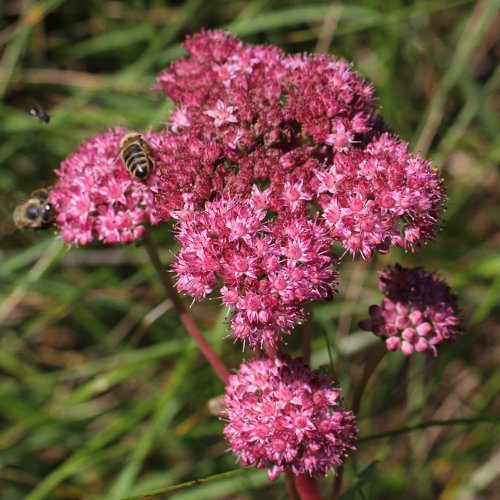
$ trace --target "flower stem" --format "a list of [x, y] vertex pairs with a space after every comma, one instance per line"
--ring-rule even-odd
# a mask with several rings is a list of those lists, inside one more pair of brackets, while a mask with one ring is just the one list
[[297, 491], [294, 480], [294, 476], [292, 472], [289, 470], [285, 472], [285, 484], [287, 491], [289, 500], [300, 500], [300, 498]]
[[307, 475], [295, 475], [295, 483], [300, 496], [301, 500], [321, 500], [321, 496], [318, 488], [316, 483], [313, 478]]
[[334, 482], [332, 492], [330, 499], [332, 500], [336, 500], [338, 497], [341, 489], [343, 476], [343, 466], [341, 466], [337, 471]]
[[310, 304], [306, 304], [304, 307], [306, 313], [306, 317], [302, 326], [302, 355], [304, 362], [308, 365], [310, 364], [311, 352], [311, 347], [313, 335], [313, 309]]
[[359, 412], [361, 401], [364, 391], [370, 379], [376, 368], [387, 352], [386, 345], [382, 342], [374, 348], [364, 366], [362, 377], [355, 391], [352, 406], [352, 410], [356, 415]]
[[196, 343], [203, 355], [210, 364], [224, 384], [228, 383], [229, 372], [227, 368], [210, 346], [201, 333], [197, 325], [188, 313], [184, 304], [179, 296], [171, 278], [161, 262], [157, 248], [149, 233], [146, 233], [143, 241], [150, 260], [158, 275], [167, 296], [172, 302], [173, 308], [188, 333]]
[[276, 345], [273, 345], [266, 343], [263, 345], [263, 349], [266, 354], [270, 359], [274, 359], [275, 358], [277, 353], [278, 353], [278, 349]]
[[[353, 397], [352, 410], [355, 415], [357, 415], [360, 408], [362, 397], [370, 379], [376, 368], [385, 355], [387, 351], [384, 343], [379, 343], [373, 350], [364, 366], [362, 377], [357, 386]], [[337, 470], [337, 474], [334, 482], [331, 500], [335, 500], [338, 496], [341, 490], [343, 475], [343, 465]]]

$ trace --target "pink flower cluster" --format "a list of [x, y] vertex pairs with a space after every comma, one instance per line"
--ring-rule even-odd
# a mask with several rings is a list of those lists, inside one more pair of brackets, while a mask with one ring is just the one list
[[380, 272], [379, 287], [385, 296], [381, 306], [374, 305], [369, 308], [371, 319], [360, 321], [360, 327], [386, 339], [386, 345], [389, 351], [401, 350], [407, 357], [414, 352], [426, 352], [433, 356], [437, 356], [437, 345], [444, 341], [454, 341], [458, 335], [462, 333], [461, 322], [456, 298], [444, 280], [440, 278], [434, 273], [427, 272], [420, 268], [405, 268], [398, 265]]
[[173, 266], [178, 276], [178, 288], [195, 297], [203, 298], [219, 285], [223, 303], [235, 312], [231, 320], [232, 334], [255, 350], [265, 344], [276, 345], [281, 333], [288, 334], [299, 320], [305, 318], [302, 303], [330, 298], [334, 292], [336, 274], [332, 267], [335, 258], [328, 252], [332, 242], [326, 229], [307, 217], [284, 214], [273, 220], [266, 220], [267, 212], [262, 204], [266, 194], [254, 189], [254, 198], [244, 199], [239, 196], [206, 203], [204, 210], [185, 210], [179, 213], [180, 220], [177, 235], [182, 247]]
[[[323, 55], [310, 56], [300, 55], [288, 56], [276, 47], [246, 45], [228, 33], [214, 32], [203, 32], [188, 38], [185, 45], [190, 57], [174, 62], [168, 70], [159, 75], [157, 84], [178, 106], [171, 116], [173, 133], [179, 134], [180, 142], [209, 144], [218, 148], [220, 154], [217, 165], [198, 165], [198, 171], [202, 177], [210, 177], [216, 174], [223, 184], [222, 191], [229, 194], [248, 194], [255, 181], [271, 181], [272, 207], [288, 206], [291, 200], [295, 212], [300, 200], [311, 201], [314, 195], [314, 167], [319, 165], [336, 150], [344, 150], [370, 129], [372, 100], [372, 87], [351, 70], [350, 65], [343, 60]], [[174, 170], [177, 157], [175, 151], [165, 163], [166, 178]]]
[[[395, 137], [381, 136], [384, 125], [373, 111], [373, 88], [355, 73], [346, 61], [325, 55], [286, 55], [275, 47], [245, 45], [230, 34], [218, 32], [202, 32], [188, 39], [185, 45], [190, 57], [174, 62], [169, 69], [159, 75], [157, 85], [178, 105], [172, 116], [172, 128], [180, 144], [209, 144], [212, 152], [210, 161], [188, 160], [190, 170], [198, 171], [199, 179], [211, 179], [200, 189], [194, 189], [194, 204], [199, 207], [211, 193], [248, 196], [254, 184], [265, 182], [269, 189], [269, 205], [272, 210], [308, 213], [311, 204], [322, 208], [324, 222], [346, 251], [369, 259], [375, 251], [386, 252], [390, 245], [408, 248], [426, 243], [432, 238], [443, 208], [445, 198], [438, 172], [427, 162], [407, 152], [407, 144]], [[161, 164], [166, 179], [175, 176], [179, 162], [179, 151], [169, 150]], [[181, 208], [179, 196], [168, 193], [169, 209]], [[184, 189], [193, 187], [192, 181], [183, 183]]]
[[[64, 162], [58, 172], [60, 179], [52, 198], [58, 215], [57, 224], [66, 242], [87, 245], [95, 235], [105, 243], [127, 243], [141, 236], [144, 221], [156, 222], [170, 218], [172, 213], [183, 209], [186, 197], [195, 208], [201, 209], [206, 201], [219, 197], [249, 196], [254, 185], [266, 188], [268, 206], [272, 211], [304, 215], [319, 207], [322, 212], [322, 222], [347, 252], [369, 258], [376, 252], [386, 252], [391, 245], [407, 248], [426, 243], [432, 238], [442, 212], [445, 198], [438, 173], [425, 161], [407, 152], [407, 144], [397, 138], [380, 135], [385, 126], [374, 112], [372, 86], [355, 73], [346, 61], [326, 55], [286, 55], [276, 47], [245, 45], [231, 34], [216, 32], [200, 32], [186, 40], [187, 57], [179, 60], [159, 76], [157, 84], [177, 105], [171, 116], [171, 131], [145, 134], [155, 161], [153, 172], [143, 184], [130, 176], [117, 156], [120, 131], [114, 130], [92, 139]], [[121, 199], [116, 193], [127, 193]]]
[[154, 182], [156, 208], [160, 218], [164, 220], [171, 218], [173, 212], [180, 210], [184, 206], [186, 197], [189, 198], [191, 204], [199, 208], [203, 206], [204, 202], [223, 192], [224, 180], [227, 175], [228, 167], [222, 163], [223, 156], [221, 148], [218, 144], [207, 142], [190, 134], [176, 134], [165, 130], [149, 136], [149, 145], [155, 156], [155, 163], [157, 171], [157, 177]]
[[329, 144], [336, 150], [343, 150], [355, 142], [357, 135], [368, 132], [372, 101], [373, 87], [354, 73], [347, 61], [324, 55], [286, 55], [276, 47], [245, 45], [230, 33], [202, 32], [186, 39], [185, 47], [190, 57], [176, 61], [167, 71], [159, 75], [157, 84], [178, 106], [172, 117], [172, 129], [176, 131], [194, 128], [207, 139], [216, 140], [222, 147], [229, 160], [237, 163], [250, 153], [257, 153], [251, 163], [275, 148], [284, 152], [306, 135], [319, 144]]
[[[128, 243], [145, 235], [145, 225], [177, 218], [176, 235], [181, 247], [174, 265], [178, 289], [200, 299], [217, 292], [231, 313], [231, 333], [251, 349], [277, 347], [282, 335], [287, 334], [305, 317], [304, 304], [334, 297], [337, 257], [329, 252], [335, 242], [347, 253], [370, 260], [376, 252], [385, 253], [393, 246], [408, 249], [427, 243], [433, 238], [446, 201], [441, 178], [431, 163], [408, 151], [408, 144], [387, 131], [375, 109], [372, 86], [355, 73], [346, 61], [327, 55], [287, 55], [274, 46], [246, 45], [228, 33], [204, 31], [186, 39], [187, 55], [158, 76], [157, 85], [175, 104], [168, 131], [144, 133], [153, 161], [152, 171], [143, 182], [131, 176], [118, 154], [124, 130], [114, 129], [89, 140], [61, 164], [50, 199], [56, 210], [56, 225], [67, 244], [87, 245], [96, 237], [104, 243]], [[329, 378], [280, 353], [273, 359], [263, 359], [242, 364], [239, 373], [230, 377], [225, 397], [227, 425], [224, 431], [234, 453], [246, 464], [268, 469], [271, 481], [285, 471], [322, 477], [341, 462], [357, 438], [354, 415], [339, 408], [339, 394]], [[370, 307], [371, 319], [361, 322], [361, 327], [385, 338], [388, 349], [409, 355], [415, 351], [426, 351], [435, 356], [439, 342], [453, 339], [461, 332], [455, 298], [444, 281], [429, 272], [397, 266], [381, 272], [380, 287], [386, 296], [381, 306]]]
[[440, 218], [444, 201], [441, 179], [437, 171], [433, 170], [430, 163], [408, 153], [406, 143], [400, 143], [393, 137], [382, 135], [369, 144], [364, 150], [351, 149], [350, 151], [337, 153], [328, 169], [318, 171], [320, 202], [325, 222], [330, 229], [334, 239], [341, 242], [344, 248], [352, 254], [360, 253], [363, 258], [368, 259], [377, 251], [384, 253], [392, 246], [408, 248], [431, 240], [436, 222]]
[[259, 468], [267, 468], [269, 480], [276, 480], [281, 473], [290, 470], [295, 474], [305, 474], [323, 477], [333, 468], [342, 464], [346, 451], [354, 448], [357, 432], [355, 418], [351, 412], [339, 408], [339, 390], [334, 388], [331, 378], [316, 371], [311, 371], [300, 359], [292, 360], [286, 355], [281, 354], [272, 359], [265, 358], [242, 364], [238, 373], [230, 376], [225, 395], [225, 416], [227, 423], [224, 432], [232, 451], [246, 466], [253, 465]]
[[[50, 199], [56, 210], [56, 225], [66, 243], [77, 246], [90, 244], [95, 237], [104, 243], [129, 243], [143, 236], [145, 229], [144, 224], [157, 222], [153, 192], [147, 185], [131, 176], [118, 157], [120, 139], [126, 132], [120, 129], [114, 129], [89, 139], [74, 153], [64, 161], [56, 172], [59, 178], [50, 195]], [[148, 178], [148, 184], [153, 184], [155, 180], [154, 174]]]

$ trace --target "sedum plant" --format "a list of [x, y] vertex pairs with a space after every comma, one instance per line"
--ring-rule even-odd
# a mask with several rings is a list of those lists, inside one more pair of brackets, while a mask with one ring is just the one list
[[[357, 435], [356, 419], [366, 379], [351, 406], [343, 400], [332, 376], [309, 367], [311, 337], [303, 338], [303, 357], [293, 359], [286, 351], [286, 338], [299, 333], [297, 325], [309, 321], [312, 304], [336, 299], [339, 268], [348, 257], [368, 260], [397, 246], [411, 251], [432, 241], [439, 227], [446, 199], [439, 171], [428, 161], [409, 151], [408, 144], [387, 128], [376, 107], [373, 86], [359, 76], [345, 60], [326, 55], [289, 55], [270, 45], [246, 45], [229, 33], [205, 30], [186, 39], [187, 54], [159, 75], [155, 86], [176, 104], [166, 129], [142, 133], [152, 167], [144, 180], [137, 179], [125, 168], [120, 153], [120, 141], [128, 131], [116, 128], [88, 140], [55, 171], [59, 179], [48, 196], [56, 212], [55, 225], [62, 239], [70, 246], [86, 245], [96, 239], [105, 244], [125, 244], [142, 240], [168, 296], [172, 299], [176, 313], [226, 387], [220, 417], [225, 423], [224, 433], [231, 451], [243, 465], [267, 469], [270, 481], [285, 472], [290, 495], [296, 492], [302, 498], [320, 498], [314, 477], [323, 477], [332, 470], [338, 473], [334, 493], [340, 490], [343, 464], [348, 453], [354, 452]], [[456, 298], [443, 279], [420, 268], [407, 269], [397, 265], [380, 272], [380, 288], [385, 297], [381, 305], [374, 305], [360, 327], [380, 337], [389, 351], [400, 351], [407, 356], [423, 352], [435, 358], [443, 342], [454, 340], [462, 332]], [[227, 308], [228, 332], [245, 356], [239, 368], [225, 366], [202, 335], [177, 292], [199, 300], [217, 299]], [[147, 228], [174, 219], [174, 232], [180, 248], [170, 269], [164, 268]]]

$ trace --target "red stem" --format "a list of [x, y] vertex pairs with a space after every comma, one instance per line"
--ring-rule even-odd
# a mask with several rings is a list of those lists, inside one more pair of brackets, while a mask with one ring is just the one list
[[147, 232], [143, 241], [151, 262], [157, 273], [167, 296], [172, 302], [174, 310], [188, 333], [196, 343], [205, 358], [215, 371], [224, 384], [228, 383], [229, 372], [227, 368], [204, 338], [196, 324], [189, 314], [184, 304], [180, 298], [170, 276], [161, 262], [156, 245]]
[[274, 359], [277, 353], [278, 353], [278, 349], [276, 345], [267, 344], [267, 343], [263, 345], [263, 349], [266, 354], [270, 359]]
[[295, 475], [295, 484], [301, 499], [302, 500], [321, 500], [321, 495], [318, 488], [316, 483], [313, 478], [307, 475]]
[[311, 351], [311, 347], [313, 335], [313, 310], [310, 304], [306, 304], [304, 307], [306, 314], [304, 322], [302, 326], [302, 356], [305, 364], [310, 365]]
[[299, 496], [296, 488], [295, 481], [294, 482], [295, 477], [292, 472], [289, 470], [285, 472], [285, 484], [287, 491], [289, 499], [290, 500], [301, 500]]

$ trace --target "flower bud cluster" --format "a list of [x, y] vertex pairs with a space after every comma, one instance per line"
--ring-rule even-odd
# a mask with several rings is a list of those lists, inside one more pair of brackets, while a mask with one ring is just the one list
[[224, 432], [233, 453], [240, 458], [245, 466], [253, 465], [259, 468], [267, 468], [269, 479], [275, 481], [283, 471], [290, 470], [295, 474], [305, 474], [322, 477], [335, 466], [341, 465], [347, 451], [354, 449], [357, 431], [354, 415], [350, 412], [341, 410], [339, 406], [340, 391], [333, 387], [331, 379], [317, 371], [311, 371], [300, 359], [292, 360], [287, 355], [279, 354], [273, 359], [264, 358], [242, 364], [238, 373], [230, 376], [225, 395], [225, 416], [227, 423]]
[[222, 302], [234, 312], [231, 320], [232, 334], [255, 350], [264, 344], [277, 345], [281, 333], [289, 334], [297, 322], [304, 318], [303, 303], [331, 298], [334, 292], [336, 274], [332, 267], [335, 258], [329, 253], [331, 240], [326, 229], [310, 218], [286, 214], [267, 220], [268, 211], [256, 205], [263, 202], [264, 193], [254, 189], [255, 198], [232, 197], [206, 203], [204, 210], [183, 210], [176, 237], [182, 245], [174, 267], [178, 277], [178, 288], [195, 297], [202, 298], [219, 286]]
[[370, 307], [369, 311], [371, 318], [360, 322], [360, 327], [365, 330], [371, 331], [376, 335], [384, 338], [389, 351], [401, 350], [407, 357], [416, 352], [426, 352], [433, 356], [437, 356], [437, 346], [444, 341], [454, 341], [462, 331], [456, 298], [445, 281], [433, 273], [425, 271], [421, 268], [406, 268], [396, 265], [380, 272], [379, 287], [385, 296], [381, 306], [374, 305]]

